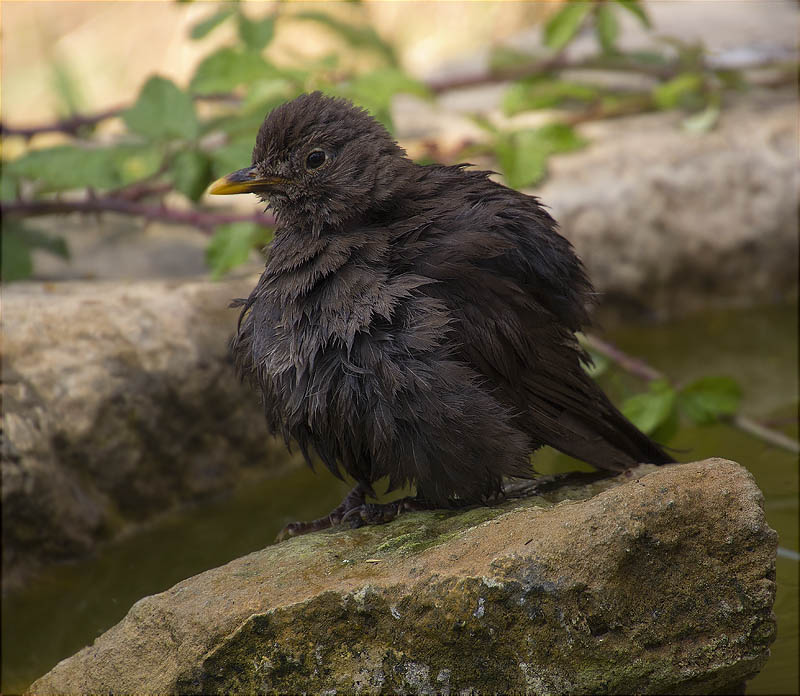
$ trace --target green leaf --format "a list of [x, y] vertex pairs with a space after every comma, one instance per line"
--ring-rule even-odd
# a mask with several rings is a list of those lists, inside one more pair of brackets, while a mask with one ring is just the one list
[[238, 30], [240, 38], [250, 51], [261, 52], [273, 39], [275, 31], [275, 16], [271, 15], [259, 20], [252, 20], [240, 13], [238, 17]]
[[123, 113], [123, 119], [131, 131], [152, 139], [194, 139], [199, 133], [199, 125], [191, 97], [169, 80], [159, 76], [153, 76], [145, 83], [135, 104]]
[[673, 407], [670, 411], [668, 416], [658, 425], [659, 426], [648, 435], [656, 442], [663, 445], [669, 443], [678, 432], [680, 425], [680, 416], [677, 407]]
[[113, 154], [110, 148], [88, 148], [69, 145], [63, 145], [55, 147], [31, 151], [17, 159], [5, 164], [12, 176], [31, 180], [44, 190], [70, 190], [90, 187], [100, 189], [112, 188], [121, 185], [119, 173], [115, 166]]
[[658, 380], [651, 383], [647, 392], [631, 397], [624, 402], [621, 410], [625, 416], [646, 434], [653, 434], [658, 427], [667, 422], [675, 408], [677, 394], [669, 385], [666, 380]]
[[262, 233], [258, 225], [248, 222], [237, 222], [218, 226], [206, 250], [206, 260], [211, 270], [212, 278], [216, 280], [233, 268], [245, 262], [253, 248], [255, 240], [261, 238]]
[[685, 130], [696, 133], [704, 133], [712, 129], [717, 122], [721, 112], [718, 104], [709, 104], [705, 109], [684, 119], [682, 124]]
[[160, 152], [152, 146], [130, 145], [121, 145], [105, 148], [88, 148], [69, 145], [63, 145], [29, 152], [23, 156], [5, 164], [3, 173], [4, 187], [10, 187], [5, 181], [21, 178], [30, 180], [37, 184], [40, 190], [47, 191], [75, 190], [85, 188], [105, 190], [122, 186], [155, 173], [161, 161]]
[[724, 376], [712, 376], [699, 379], [680, 390], [678, 397], [679, 408], [696, 424], [707, 424], [715, 422], [722, 417], [730, 416], [736, 413], [739, 407], [742, 394], [740, 386], [733, 378]]
[[616, 43], [619, 32], [619, 27], [614, 13], [608, 4], [604, 3], [597, 6], [595, 14], [595, 33], [605, 53], [609, 54], [617, 52]]
[[544, 44], [556, 52], [561, 49], [572, 40], [580, 28], [582, 22], [593, 6], [590, 2], [575, 0], [569, 0], [560, 11], [555, 14], [546, 24], [544, 30]]
[[190, 88], [192, 92], [199, 94], [205, 94], [230, 91], [240, 85], [249, 83], [275, 75], [276, 71], [260, 56], [251, 52], [246, 53], [229, 47], [225, 47], [206, 57], [198, 66], [191, 81]]
[[108, 154], [112, 161], [115, 172], [116, 186], [123, 186], [151, 176], [157, 172], [163, 159], [161, 148], [151, 145], [119, 145], [108, 149]]
[[642, 6], [640, 0], [614, 0], [629, 12], [636, 16], [643, 25], [648, 28], [652, 27], [649, 17]]
[[18, 198], [18, 182], [16, 177], [9, 172], [7, 167], [4, 166], [0, 171], [0, 200], [5, 201], [12, 201]]
[[398, 60], [394, 48], [387, 42], [370, 26], [359, 26], [347, 23], [322, 12], [308, 11], [293, 15], [293, 19], [316, 22], [325, 26], [337, 34], [353, 48], [369, 50], [381, 56], [389, 65], [398, 66]]
[[658, 108], [664, 110], [671, 109], [686, 103], [688, 97], [697, 96], [702, 89], [704, 84], [702, 76], [696, 73], [682, 73], [669, 81], [654, 88], [652, 94], [654, 102]]
[[191, 39], [196, 40], [202, 39], [206, 36], [230, 16], [233, 12], [233, 8], [226, 8], [197, 23], [191, 28], [190, 35]]
[[25, 239], [19, 228], [13, 227], [4, 221], [0, 239], [2, 252], [2, 282], [6, 283], [25, 279], [33, 273], [33, 265], [30, 246]]
[[600, 93], [598, 89], [588, 85], [554, 79], [548, 76], [534, 76], [525, 78], [510, 86], [503, 98], [503, 110], [506, 115], [511, 116], [525, 111], [553, 107], [568, 101], [575, 101], [586, 102], [597, 98]]
[[208, 185], [211, 178], [211, 163], [206, 155], [196, 150], [185, 150], [178, 153], [173, 160], [171, 169], [175, 188], [193, 201], [199, 200]]
[[545, 144], [549, 153], [557, 153], [570, 152], [581, 148], [587, 143], [570, 125], [559, 123], [552, 123], [540, 127], [537, 131], [539, 136]]
[[26, 227], [16, 220], [3, 221], [2, 236], [2, 282], [9, 282], [29, 277], [33, 273], [32, 250], [38, 248], [63, 258], [69, 258], [69, 250], [64, 239], [59, 237], [52, 237], [43, 233], [38, 230]]
[[584, 146], [586, 142], [567, 124], [553, 123], [534, 129], [520, 131], [500, 137], [495, 144], [495, 153], [499, 161], [508, 185], [513, 188], [522, 188], [535, 184], [546, 175], [546, 164], [549, 156], [556, 153], [573, 151]]
[[519, 189], [534, 184], [543, 178], [546, 172], [546, 163], [547, 155], [539, 141], [530, 130], [510, 137], [499, 138], [495, 144], [495, 152], [508, 186]]

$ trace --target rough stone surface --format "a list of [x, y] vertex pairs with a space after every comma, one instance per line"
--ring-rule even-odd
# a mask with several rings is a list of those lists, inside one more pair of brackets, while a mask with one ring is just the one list
[[647, 466], [616, 479], [499, 506], [456, 513], [411, 513], [386, 526], [313, 534], [270, 547], [184, 581], [166, 592], [137, 601], [123, 621], [33, 684], [32, 693], [396, 693], [675, 693], [696, 694], [731, 693], [763, 666], [776, 631], [774, 615], [776, 533], [765, 524], [762, 495], [748, 472], [734, 462], [715, 459], [660, 468]]
[[227, 341], [235, 326], [236, 312], [227, 308], [230, 298], [248, 294], [251, 278], [224, 283], [192, 282], [13, 284], [3, 289], [2, 460], [3, 590], [16, 585], [42, 562], [78, 557], [108, 537], [177, 503], [230, 486], [246, 472], [286, 458], [267, 435], [257, 397], [236, 379], [227, 358]]
[[800, 172], [797, 161], [798, 96], [793, 92], [754, 94], [726, 107], [716, 129], [702, 135], [690, 133], [681, 127], [682, 113], [655, 114], [626, 119], [624, 124], [611, 122], [587, 124], [582, 129], [593, 145], [578, 155], [554, 159], [551, 178], [536, 193], [547, 203], [583, 259], [597, 288], [603, 293], [601, 304], [629, 314], [663, 317], [684, 315], [714, 306], [749, 306], [796, 297], [798, 286], [798, 197], [800, 193]]

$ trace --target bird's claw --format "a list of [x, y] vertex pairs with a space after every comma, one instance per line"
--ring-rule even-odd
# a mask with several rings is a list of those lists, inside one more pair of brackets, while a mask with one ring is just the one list
[[366, 525], [374, 525], [386, 523], [392, 521], [398, 517], [404, 509], [403, 500], [391, 503], [383, 504], [365, 503], [348, 511], [341, 519], [342, 524], [348, 522], [351, 528], [357, 528]]
[[308, 522], [294, 522], [286, 525], [280, 532], [276, 538], [276, 543], [292, 537], [341, 525], [347, 524], [353, 529], [368, 525], [376, 525], [391, 522], [404, 512], [430, 509], [430, 505], [424, 500], [417, 498], [406, 498], [387, 503], [365, 503], [361, 491], [354, 491], [343, 502], [327, 516]]

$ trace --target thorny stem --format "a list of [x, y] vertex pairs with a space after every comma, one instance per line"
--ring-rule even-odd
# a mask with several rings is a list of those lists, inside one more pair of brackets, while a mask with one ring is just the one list
[[[606, 357], [627, 372], [648, 382], [661, 379], [666, 379], [665, 375], [640, 359], [629, 355], [610, 343], [590, 334], [584, 334], [586, 347]], [[774, 446], [795, 453], [800, 453], [800, 443], [782, 433], [773, 430], [745, 416], [735, 415], [728, 422], [734, 427]]]

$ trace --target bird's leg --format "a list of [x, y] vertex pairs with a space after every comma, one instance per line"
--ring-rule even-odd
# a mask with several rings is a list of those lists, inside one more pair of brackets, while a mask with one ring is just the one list
[[376, 525], [391, 522], [404, 512], [408, 512], [435, 509], [436, 507], [421, 496], [404, 498], [388, 503], [363, 503], [359, 506], [351, 508], [341, 519], [342, 523], [349, 522], [351, 528], [357, 528], [366, 525]]
[[339, 505], [326, 516], [307, 522], [294, 522], [286, 525], [279, 533], [276, 538], [276, 543], [291, 537], [301, 535], [316, 531], [327, 529], [340, 523], [351, 511], [360, 509], [365, 504], [366, 490], [361, 484], [357, 484], [347, 495]]

